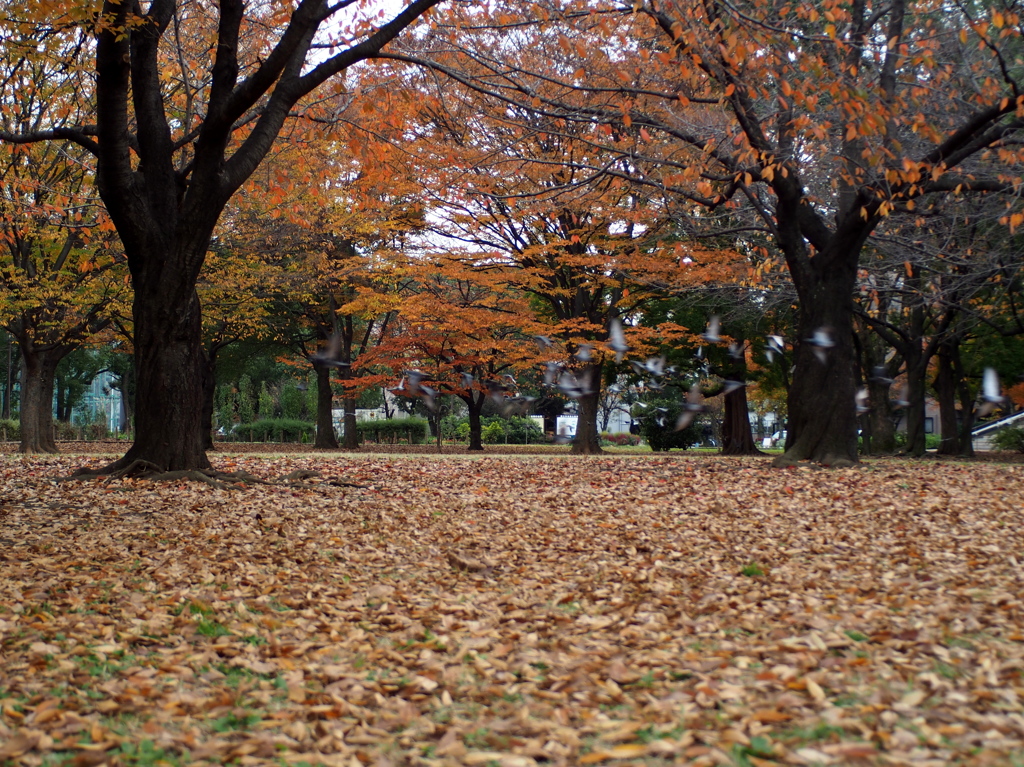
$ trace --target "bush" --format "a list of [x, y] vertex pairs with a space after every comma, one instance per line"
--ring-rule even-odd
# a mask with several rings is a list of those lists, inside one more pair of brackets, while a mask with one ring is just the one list
[[675, 431], [674, 427], [682, 411], [685, 395], [681, 394], [674, 398], [666, 397], [648, 401], [649, 407], [640, 412], [640, 434], [653, 451], [667, 451], [674, 448], [685, 449], [702, 441], [703, 429], [696, 419], [683, 430]]
[[482, 439], [485, 443], [496, 444], [536, 444], [544, 441], [543, 430], [529, 417], [513, 416], [505, 418], [498, 416], [489, 416], [482, 419]]
[[241, 439], [252, 441], [309, 442], [315, 433], [315, 424], [299, 420], [279, 418], [281, 419], [265, 419], [249, 423], [239, 424], [233, 428], [232, 433]]
[[5, 420], [0, 420], [0, 438], [4, 438], [4, 434], [6, 434], [6, 440], [11, 441], [19, 441], [21, 437], [20, 432], [20, 421], [13, 419], [7, 419]]
[[357, 421], [356, 428], [360, 441], [367, 440], [378, 442], [385, 442], [393, 444], [404, 438], [412, 444], [420, 444], [425, 441], [428, 433], [428, 425], [425, 419], [417, 418], [408, 418], [404, 419], [393, 419], [365, 420]]
[[925, 434], [925, 441], [926, 449], [932, 450], [940, 447], [942, 440], [941, 435], [937, 434]]
[[500, 421], [494, 421], [482, 425], [481, 433], [481, 441], [487, 444], [497, 444], [505, 441], [505, 429]]
[[447, 440], [460, 439], [465, 439], [469, 433], [469, 423], [468, 418], [455, 414], [450, 414], [442, 417], [440, 424], [442, 438]]
[[998, 449], [1008, 451], [1012, 451], [1024, 453], [1024, 428], [1012, 426], [1008, 426], [998, 431], [993, 437], [993, 442]]
[[53, 423], [54, 427], [55, 439], [58, 441], [78, 441], [83, 439], [82, 429], [69, 422], [55, 420]]

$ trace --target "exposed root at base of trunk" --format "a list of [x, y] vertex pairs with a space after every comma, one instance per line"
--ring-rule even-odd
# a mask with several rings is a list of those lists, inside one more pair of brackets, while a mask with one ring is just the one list
[[809, 465], [824, 468], [853, 468], [861, 466], [859, 462], [843, 456], [836, 456], [831, 454], [824, 456], [821, 460], [815, 461], [808, 459], [802, 459], [787, 451], [773, 459], [772, 464], [773, 468], [787, 468], [804, 465]]
[[[145, 479], [152, 481], [175, 481], [186, 480], [200, 482], [215, 488], [227, 490], [235, 489], [240, 485], [280, 485], [298, 488], [314, 489], [320, 486], [304, 482], [304, 480], [322, 477], [320, 472], [312, 470], [297, 470], [271, 481], [261, 479], [245, 471], [226, 472], [213, 470], [182, 470], [166, 471], [158, 465], [148, 461], [137, 459], [119, 468], [119, 461], [100, 469], [80, 468], [68, 477], [59, 478], [58, 481], [101, 479], [106, 481], [129, 478]], [[327, 480], [321, 484], [339, 487], [365, 488], [365, 485], [337, 480]]]

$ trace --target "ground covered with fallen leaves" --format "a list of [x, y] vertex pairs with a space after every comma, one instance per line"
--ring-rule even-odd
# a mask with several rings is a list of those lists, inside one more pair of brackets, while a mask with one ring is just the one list
[[53, 481], [97, 457], [0, 458], [0, 765], [500, 765], [754, 765], [791, 764], [1024, 765], [1024, 465], [876, 460], [851, 470], [771, 469], [768, 460], [693, 456], [553, 456], [295, 455], [214, 455], [216, 467], [272, 479], [311, 469], [321, 476], [221, 489], [193, 482]]

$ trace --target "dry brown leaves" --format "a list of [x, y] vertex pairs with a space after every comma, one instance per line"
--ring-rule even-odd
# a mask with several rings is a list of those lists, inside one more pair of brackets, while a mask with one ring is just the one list
[[305, 484], [217, 489], [189, 483], [52, 482], [80, 464], [81, 458], [0, 458], [0, 764], [318, 764], [336, 765], [819, 764], [1024, 764], [1024, 544], [1024, 466], [874, 461], [851, 471], [771, 470], [766, 460], [679, 456], [585, 458], [552, 457], [296, 456], [216, 456], [216, 467], [272, 478], [303, 468], [323, 472]]

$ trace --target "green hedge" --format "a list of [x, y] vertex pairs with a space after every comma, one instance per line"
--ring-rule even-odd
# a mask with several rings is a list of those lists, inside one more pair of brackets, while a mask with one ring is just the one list
[[1001, 450], [1024, 453], [1024, 428], [1009, 426], [998, 431], [993, 437], [993, 443]]
[[236, 425], [232, 431], [232, 435], [240, 440], [269, 442], [273, 441], [286, 442], [310, 442], [315, 434], [315, 424], [301, 420], [281, 418], [277, 419], [265, 419], [249, 423]]
[[356, 429], [360, 441], [384, 442], [393, 444], [403, 439], [412, 444], [420, 444], [425, 441], [428, 433], [428, 425], [426, 420], [418, 418], [400, 419], [362, 420], [356, 422]]
[[8, 419], [6, 420], [0, 420], [0, 439], [2, 439], [5, 431], [7, 441], [20, 441], [20, 422], [15, 419]]
[[[483, 442], [490, 444], [536, 444], [544, 441], [543, 430], [531, 418], [519, 416], [511, 416], [506, 418], [498, 416], [487, 416], [482, 419], [482, 426], [481, 437]], [[468, 420], [467, 422], [466, 438], [468, 436]]]

